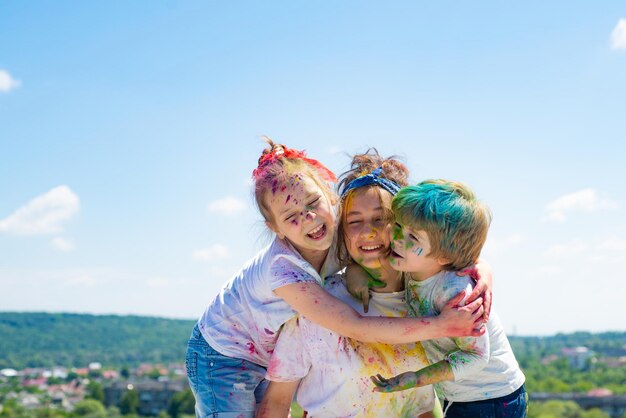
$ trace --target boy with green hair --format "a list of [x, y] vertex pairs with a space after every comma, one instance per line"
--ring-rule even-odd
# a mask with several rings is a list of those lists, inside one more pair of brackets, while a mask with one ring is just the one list
[[[392, 206], [396, 222], [393, 233], [392, 251], [390, 256], [391, 266], [408, 274], [406, 295], [410, 316], [436, 316], [451, 297], [464, 290], [469, 294], [474, 284], [469, 277], [457, 276], [455, 272], [476, 263], [485, 241], [491, 218], [490, 210], [475, 197], [474, 193], [464, 184], [442, 180], [429, 180], [401, 189], [393, 199]], [[517, 418], [526, 416], [527, 396], [524, 385], [525, 378], [518, 365], [498, 317], [493, 311], [487, 323], [487, 332], [479, 337], [445, 338], [421, 341], [431, 365], [417, 371], [406, 372], [388, 379], [379, 375], [372, 378], [377, 392], [390, 392], [437, 383], [444, 398], [444, 409], [446, 418], [465, 417], [498, 417]]]

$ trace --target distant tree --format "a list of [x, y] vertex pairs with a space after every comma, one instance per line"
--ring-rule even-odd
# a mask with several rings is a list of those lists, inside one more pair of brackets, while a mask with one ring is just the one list
[[592, 409], [585, 411], [581, 416], [581, 418], [610, 418], [610, 416], [601, 410], [597, 408], [592, 408]]
[[34, 416], [37, 418], [66, 418], [70, 415], [66, 412], [61, 410], [48, 408], [41, 408], [34, 411], [33, 412]]
[[552, 401], [540, 402], [531, 402], [529, 405], [528, 418], [611, 418], [599, 409], [592, 409], [588, 411], [584, 411], [579, 405], [572, 401], [566, 401], [550, 400]]
[[138, 410], [140, 402], [138, 394], [136, 390], [132, 389], [125, 392], [120, 401], [119, 408], [120, 406], [120, 412], [124, 415], [132, 414], [136, 414]]
[[87, 390], [86, 398], [96, 400], [103, 403], [105, 398], [104, 391], [100, 383], [92, 380], [88, 383]]
[[191, 390], [192, 389], [186, 389], [186, 390], [178, 392], [171, 398], [170, 404], [167, 411], [172, 418], [179, 418], [183, 414], [194, 414], [195, 410], [195, 399]]
[[107, 409], [107, 417], [110, 418], [120, 418], [121, 416], [121, 414], [119, 408], [115, 406], [109, 406]]
[[102, 377], [102, 371], [97, 369], [95, 370], [89, 370], [88, 375], [89, 378], [93, 379]]
[[75, 404], [74, 408], [73, 415], [78, 417], [93, 418], [107, 418], [106, 410], [102, 403], [94, 399], [85, 399]]
[[152, 379], [154, 380], [158, 380], [158, 379], [161, 375], [161, 373], [157, 367], [153, 367], [147, 375], [147, 376]]
[[165, 411], [160, 411], [158, 415], [157, 414], [157, 418], [171, 418], [169, 414]]

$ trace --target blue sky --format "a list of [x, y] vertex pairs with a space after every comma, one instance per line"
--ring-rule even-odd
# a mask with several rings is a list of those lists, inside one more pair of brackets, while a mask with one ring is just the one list
[[626, 202], [623, 182], [626, 177], [626, 7], [623, 2], [526, 2], [522, 4], [434, 2], [214, 2], [149, 1], [0, 3], [0, 310], [140, 314], [184, 318], [197, 318], [221, 285], [267, 242], [267, 235], [252, 203], [249, 178], [266, 135], [295, 148], [303, 148], [339, 174], [348, 167], [349, 155], [375, 145], [383, 155], [397, 154], [405, 158], [414, 182], [427, 178], [447, 178], [467, 182], [495, 213], [484, 257], [494, 266], [496, 307], [508, 332], [525, 335], [586, 330], [624, 330], [621, 307], [626, 249]]

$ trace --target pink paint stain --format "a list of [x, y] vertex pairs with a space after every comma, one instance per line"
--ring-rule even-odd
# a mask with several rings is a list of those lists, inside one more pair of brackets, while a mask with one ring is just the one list
[[250, 354], [259, 354], [255, 346], [252, 342], [248, 342], [247, 344], [246, 342], [246, 347], [248, 350]]

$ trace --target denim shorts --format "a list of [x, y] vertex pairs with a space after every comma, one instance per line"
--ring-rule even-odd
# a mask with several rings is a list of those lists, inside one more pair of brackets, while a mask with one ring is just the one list
[[266, 368], [245, 360], [224, 356], [212, 348], [205, 340], [196, 324], [189, 340], [186, 355], [186, 367], [188, 380], [196, 401], [195, 409], [197, 417], [253, 417], [256, 406], [261, 402], [268, 384], [265, 378]]
[[498, 417], [515, 418], [525, 418], [527, 413], [528, 403], [528, 395], [523, 384], [519, 389], [508, 395], [498, 398], [469, 402], [452, 402], [444, 401], [443, 406], [445, 412], [445, 418], [494, 418]]

